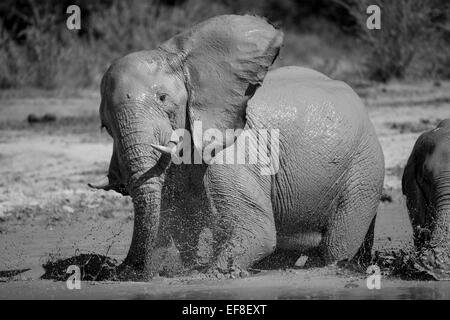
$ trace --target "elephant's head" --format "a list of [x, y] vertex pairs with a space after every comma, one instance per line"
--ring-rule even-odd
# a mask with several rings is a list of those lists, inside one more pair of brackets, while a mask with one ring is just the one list
[[[227, 15], [210, 19], [174, 37], [155, 50], [138, 52], [126, 56], [113, 63], [102, 78], [100, 115], [102, 123], [114, 140], [113, 153], [106, 184], [94, 186], [107, 190], [111, 189], [132, 196], [135, 210], [135, 223], [132, 244], [125, 263], [139, 269], [145, 269], [148, 265], [158, 228], [161, 192], [165, 171], [171, 161], [171, 156], [165, 153], [176, 146], [180, 141], [171, 141], [172, 133], [179, 128], [190, 130], [194, 121], [201, 121], [203, 129], [215, 128], [220, 130], [244, 128], [247, 102], [252, 96], [277, 56], [282, 42], [283, 34], [259, 17]], [[201, 152], [204, 144], [202, 132], [192, 135], [194, 148]], [[235, 142], [223, 140], [223, 147]]]
[[417, 141], [412, 154], [407, 164], [403, 177], [403, 192], [407, 197], [407, 204], [415, 234], [415, 244], [419, 247], [429, 243], [433, 248], [450, 249], [450, 119], [441, 122], [437, 128], [422, 135]]

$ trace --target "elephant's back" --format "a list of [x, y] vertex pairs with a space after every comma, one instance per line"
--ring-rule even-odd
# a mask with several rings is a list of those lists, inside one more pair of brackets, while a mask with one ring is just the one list
[[303, 67], [293, 66], [286, 66], [288, 67], [283, 67], [272, 70], [268, 72], [266, 76], [264, 81], [273, 82], [271, 81], [280, 82], [295, 82], [301, 79], [309, 80], [313, 79], [324, 80], [330, 80], [330, 78], [323, 74], [315, 70]]
[[[356, 94], [344, 83], [332, 80], [316, 71], [303, 68], [290, 67], [276, 70], [270, 73], [249, 103], [247, 111], [249, 127], [262, 127], [279, 130], [280, 144], [280, 169], [277, 175], [273, 177], [273, 188], [277, 190], [274, 198], [276, 215], [287, 229], [298, 230], [298, 226], [315, 226], [320, 229], [328, 220], [324, 217], [330, 212], [335, 199], [342, 190], [341, 180], [347, 179], [347, 173], [368, 134], [373, 136], [373, 127], [369, 120], [363, 104]], [[276, 199], [282, 193], [290, 200]]]
[[[366, 110], [361, 100], [353, 90], [345, 83], [333, 80], [318, 72], [310, 69], [299, 67], [283, 67], [269, 72], [263, 84], [256, 92], [248, 104], [247, 112], [250, 126], [258, 127], [262, 126], [280, 130], [280, 134], [289, 136], [296, 139], [305, 140], [309, 143], [330, 143], [340, 151], [344, 147], [349, 148], [360, 143], [366, 133], [374, 133], [374, 128], [370, 121]], [[320, 148], [319, 144], [315, 147]]]
[[292, 67], [284, 67], [273, 70], [268, 73], [262, 85], [249, 102], [248, 107], [248, 113], [270, 113], [272, 122], [277, 123], [277, 117], [282, 118], [284, 122], [286, 118], [283, 113], [289, 114], [295, 122], [312, 116], [321, 110], [330, 112], [330, 117], [336, 119], [340, 119], [353, 127], [358, 127], [368, 122], [368, 116], [365, 108], [361, 100], [351, 87], [344, 82], [331, 79], [321, 73], [311, 69], [291, 66]]

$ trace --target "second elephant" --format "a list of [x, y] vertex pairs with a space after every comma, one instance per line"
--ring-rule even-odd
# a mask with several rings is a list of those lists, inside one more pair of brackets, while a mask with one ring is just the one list
[[450, 119], [440, 121], [436, 128], [422, 134], [417, 140], [406, 165], [402, 180], [402, 188], [407, 201], [408, 212], [414, 229], [414, 241], [417, 249], [430, 247], [434, 253], [444, 264], [446, 269], [450, 269], [450, 163]]

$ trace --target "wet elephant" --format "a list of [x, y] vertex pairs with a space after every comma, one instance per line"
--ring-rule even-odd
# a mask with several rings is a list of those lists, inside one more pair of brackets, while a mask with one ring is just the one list
[[208, 225], [213, 233], [213, 255], [206, 267], [206, 271], [218, 270], [222, 272], [245, 269], [279, 249], [308, 253], [314, 263], [325, 264], [354, 257], [366, 239], [370, 242], [384, 177], [384, 159], [376, 134], [361, 100], [349, 86], [312, 70], [296, 67], [285, 67], [268, 72], [282, 45], [283, 34], [260, 17], [225, 15], [210, 19], [174, 37], [155, 50], [133, 53], [114, 62], [102, 78], [100, 115], [102, 123], [114, 140], [113, 152], [106, 184], [94, 187], [117, 191], [132, 196], [135, 212], [134, 228], [131, 246], [121, 268], [149, 278], [158, 268], [154, 253], [174, 239], [186, 266], [194, 266], [199, 234]]
[[417, 249], [430, 248], [448, 267], [448, 260], [450, 253], [450, 118], [440, 122], [435, 129], [425, 132], [417, 139], [404, 171], [402, 182], [403, 193], [406, 197], [408, 210], [414, 233], [414, 242]]

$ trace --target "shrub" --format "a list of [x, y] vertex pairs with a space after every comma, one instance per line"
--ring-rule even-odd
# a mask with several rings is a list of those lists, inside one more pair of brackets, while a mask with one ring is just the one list
[[11, 38], [9, 34], [3, 27], [2, 21], [0, 21], [0, 88], [10, 88], [20, 86], [23, 82], [22, 76], [23, 78], [27, 70], [24, 67], [24, 63], [26, 59], [25, 54], [23, 48], [19, 47]]
[[[384, 82], [392, 78], [404, 78], [409, 70], [413, 69], [421, 75], [425, 75], [440, 51], [436, 39], [442, 39], [441, 31], [435, 19], [436, 15], [444, 11], [445, 3], [441, 0], [385, 0], [334, 0], [344, 5], [355, 18], [359, 27], [359, 36], [366, 48], [365, 65], [370, 79]], [[368, 5], [377, 4], [381, 9], [381, 29], [369, 30], [366, 25], [367, 17], [366, 10]]]
[[48, 89], [65, 87], [74, 88], [98, 85], [100, 77], [113, 60], [133, 51], [155, 48], [162, 42], [189, 26], [209, 17], [227, 12], [225, 7], [219, 3], [211, 4], [206, 0], [190, 0], [179, 6], [166, 6], [157, 1], [145, 1], [133, 0], [128, 2], [112, 0], [109, 5], [89, 17], [82, 17], [82, 31], [69, 31], [59, 13], [48, 6], [39, 6], [30, 0], [31, 12], [25, 19], [27, 24], [15, 38], [3, 27], [4, 23], [0, 20], [0, 88], [30, 86]]
[[[230, 13], [248, 13], [266, 16], [284, 29], [286, 35], [285, 44], [279, 64], [300, 64], [315, 68], [333, 76], [342, 72], [354, 78], [355, 71], [361, 77], [359, 65], [362, 59], [367, 78], [386, 82], [392, 78], [402, 78], [412, 74], [450, 77], [450, 59], [447, 53], [450, 48], [449, 5], [448, 0], [281, 0], [270, 0], [263, 2], [256, 0], [132, 0], [128, 1], [110, 0], [95, 1], [83, 0], [78, 1], [82, 10], [81, 31], [68, 31], [65, 25], [66, 6], [73, 3], [69, 0], [51, 0], [40, 2], [32, 0], [5, 0], [0, 5], [0, 54], [0, 88], [28, 86], [50, 89], [98, 86], [101, 76], [113, 60], [133, 51], [152, 49], [175, 34], [196, 23], [215, 15]], [[366, 7], [371, 4], [378, 4], [381, 8], [381, 30], [367, 30], [366, 25]], [[359, 36], [358, 46], [348, 44], [355, 34]], [[340, 32], [346, 28], [352, 28], [351, 32]]]

